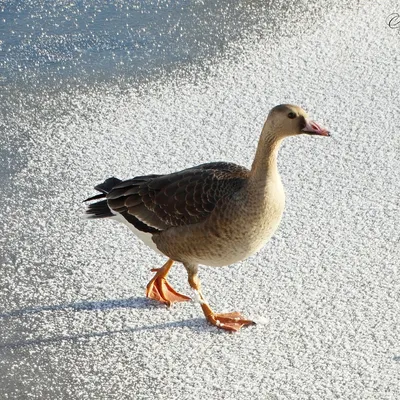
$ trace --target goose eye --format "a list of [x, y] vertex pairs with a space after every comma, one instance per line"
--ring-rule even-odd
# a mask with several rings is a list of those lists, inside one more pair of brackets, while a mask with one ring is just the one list
[[296, 118], [296, 114], [293, 112], [289, 112], [288, 114], [288, 118], [292, 119]]

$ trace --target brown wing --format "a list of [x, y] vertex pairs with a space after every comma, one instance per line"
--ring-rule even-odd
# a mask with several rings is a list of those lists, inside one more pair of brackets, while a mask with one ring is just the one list
[[205, 164], [178, 172], [166, 175], [152, 175], [134, 178], [123, 182], [115, 186], [107, 195], [107, 203], [112, 210], [122, 214], [127, 220], [133, 223], [138, 229], [148, 232], [158, 232], [172, 227], [198, 223], [206, 219], [220, 200], [230, 196], [242, 188], [248, 176], [249, 171], [243, 167], [228, 163], [215, 163]]

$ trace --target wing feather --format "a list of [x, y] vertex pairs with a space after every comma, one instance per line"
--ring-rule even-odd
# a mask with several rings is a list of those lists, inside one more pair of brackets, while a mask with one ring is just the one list
[[152, 175], [137, 177], [120, 183], [111, 190], [107, 197], [108, 204], [111, 209], [124, 215], [131, 215], [146, 225], [146, 229], [154, 229], [161, 231], [173, 227], [203, 222], [212, 212], [221, 200], [232, 195], [244, 186], [249, 173], [247, 169], [233, 164], [220, 162], [216, 163], [205, 164], [178, 172], [166, 175]]

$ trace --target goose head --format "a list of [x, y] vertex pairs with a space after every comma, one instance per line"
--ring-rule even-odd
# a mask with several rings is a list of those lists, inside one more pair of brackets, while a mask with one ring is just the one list
[[303, 134], [322, 136], [330, 136], [330, 135], [327, 129], [309, 118], [306, 112], [300, 107], [288, 104], [284, 104], [274, 107], [269, 114], [265, 126], [270, 133], [274, 135], [276, 139], [281, 139], [288, 136], [293, 136]]

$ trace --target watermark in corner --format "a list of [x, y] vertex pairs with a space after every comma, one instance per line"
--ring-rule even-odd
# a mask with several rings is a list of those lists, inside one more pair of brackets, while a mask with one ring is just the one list
[[392, 29], [398, 30], [397, 31], [397, 32], [400, 36], [400, 13], [391, 13], [387, 18], [387, 25]]

